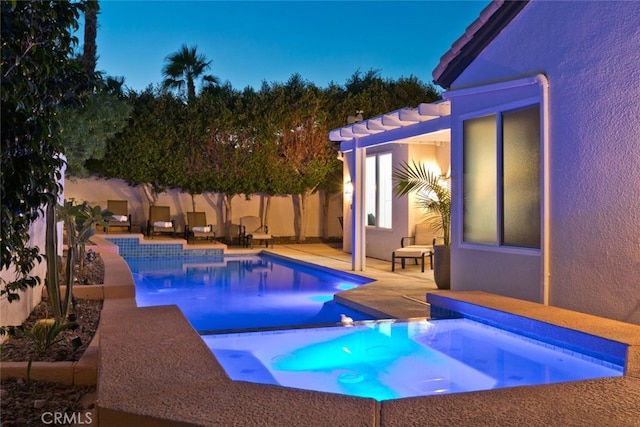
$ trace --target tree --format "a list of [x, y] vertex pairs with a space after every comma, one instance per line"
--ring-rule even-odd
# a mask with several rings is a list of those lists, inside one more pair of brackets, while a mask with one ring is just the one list
[[400, 78], [395, 81], [391, 79], [383, 79], [380, 75], [379, 71], [371, 70], [363, 74], [358, 70], [348, 78], [343, 86], [332, 83], [325, 90], [326, 101], [325, 110], [330, 113], [328, 120], [330, 129], [345, 126], [347, 117], [354, 115], [356, 111], [362, 111], [365, 117], [374, 117], [404, 107], [416, 106], [422, 103], [429, 103], [441, 99], [440, 94], [433, 85], [423, 83], [416, 77]]
[[244, 135], [221, 130], [210, 136], [207, 149], [204, 158], [209, 160], [209, 175], [214, 181], [211, 190], [222, 194], [225, 211], [224, 219], [225, 227], [225, 236], [228, 242], [231, 238], [232, 198], [243, 193], [246, 197], [254, 191], [256, 167], [254, 163], [258, 157], [252, 155], [249, 145], [244, 143]]
[[108, 77], [104, 80], [101, 72], [96, 73], [97, 55], [97, 16], [99, 12], [99, 5], [98, 0], [84, 0], [84, 15], [85, 19], [84, 30], [84, 45], [83, 54], [77, 58], [80, 62], [90, 84], [90, 89], [82, 101], [81, 105], [63, 105], [59, 113], [60, 127], [59, 142], [64, 146], [67, 164], [66, 174], [70, 176], [85, 177], [89, 174], [84, 164], [89, 159], [100, 160], [104, 155], [107, 140], [122, 129], [132, 108], [122, 100], [124, 98], [122, 89], [124, 78]]
[[208, 106], [201, 111], [204, 115], [205, 130], [200, 144], [191, 147], [199, 147], [192, 151], [192, 161], [189, 170], [198, 174], [205, 190], [221, 194], [224, 211], [222, 216], [225, 226], [225, 239], [231, 241], [232, 198], [243, 193], [246, 197], [259, 188], [260, 174], [260, 155], [256, 151], [256, 142], [253, 123], [248, 114], [245, 102], [250, 98], [245, 91], [241, 93], [234, 90], [228, 84], [221, 87], [211, 87], [206, 89], [200, 100]]
[[154, 205], [158, 194], [168, 188], [180, 186], [186, 168], [187, 144], [183, 137], [183, 126], [187, 121], [186, 106], [170, 93], [159, 93], [148, 87], [142, 94], [131, 93], [129, 100], [134, 109], [125, 128], [107, 143], [107, 148], [101, 169], [103, 174], [109, 177], [125, 179], [131, 186], [142, 185], [150, 205]]
[[310, 116], [290, 132], [284, 134], [280, 142], [281, 150], [278, 166], [290, 174], [290, 193], [294, 195], [295, 229], [298, 243], [306, 240], [307, 211], [308, 200], [311, 194], [317, 191], [340, 163], [337, 159], [335, 153], [326, 137], [327, 133], [326, 125], [315, 116]]
[[225, 225], [225, 237], [228, 241], [231, 237], [231, 200], [235, 195], [235, 179], [245, 171], [239, 170], [243, 164], [237, 161], [232, 150], [236, 148], [236, 140], [234, 127], [236, 121], [234, 109], [240, 95], [228, 83], [221, 86], [207, 86], [198, 98], [187, 106], [189, 120], [184, 129], [183, 137], [188, 143], [185, 172], [179, 187], [193, 196], [207, 192], [218, 192], [222, 194], [222, 205], [214, 206], [220, 211], [218, 216]]
[[163, 84], [164, 89], [177, 89], [179, 92], [186, 84], [187, 94], [187, 101], [191, 102], [196, 99], [195, 83], [197, 79], [202, 78], [205, 82], [217, 83], [218, 79], [211, 75], [202, 74], [210, 67], [211, 61], [207, 61], [205, 55], [197, 53], [197, 47], [194, 46], [190, 48], [183, 44], [181, 49], [177, 52], [171, 54], [165, 59], [166, 64], [163, 68], [162, 72], [165, 77]]
[[117, 98], [122, 100], [126, 98], [125, 89], [124, 85], [125, 81], [124, 77], [120, 76], [108, 76], [101, 81], [102, 90], [109, 94], [115, 95]]
[[258, 193], [261, 197], [266, 196], [266, 207], [263, 203], [260, 215], [264, 221], [268, 220], [268, 207], [271, 195], [275, 194], [278, 180], [274, 178], [278, 169], [276, 165], [275, 137], [268, 137], [273, 127], [264, 112], [271, 110], [263, 97], [269, 91], [268, 84], [258, 93], [249, 87], [240, 92], [235, 91], [228, 83], [222, 86], [210, 86], [205, 88], [197, 99], [188, 106], [190, 122], [188, 136], [191, 154], [185, 183], [181, 185], [182, 189], [192, 194], [207, 191], [216, 192], [222, 194], [219, 218], [222, 218], [225, 225], [225, 236], [228, 242], [231, 238], [232, 199], [241, 193], [246, 197]]
[[294, 227], [297, 240], [302, 243], [306, 238], [307, 204], [309, 197], [325, 181], [337, 164], [335, 153], [328, 140], [327, 113], [324, 109], [324, 93], [314, 85], [302, 79], [300, 75], [294, 73], [285, 85], [274, 85], [273, 101], [268, 105], [277, 112], [274, 119], [277, 124], [278, 146], [278, 161], [279, 177], [287, 193], [293, 195], [295, 219]]
[[96, 43], [97, 33], [97, 16], [99, 12], [99, 5], [98, 0], [86, 0], [85, 8], [84, 41], [83, 58], [82, 56], [83, 67], [87, 76], [94, 76], [97, 62], [97, 47]]
[[287, 194], [287, 185], [288, 177], [286, 171], [278, 167], [279, 143], [279, 124], [282, 113], [281, 109], [274, 107], [274, 89], [277, 85], [271, 86], [264, 81], [260, 89], [256, 91], [249, 87], [244, 89], [241, 94], [235, 110], [236, 126], [243, 129], [248, 147], [252, 154], [252, 164], [255, 170], [251, 177], [253, 181], [251, 193], [257, 193], [261, 199], [260, 208], [258, 215], [261, 219], [262, 224], [269, 225], [271, 201], [274, 196]]
[[262, 199], [260, 215], [268, 225], [270, 200], [274, 195], [294, 195], [295, 228], [298, 241], [305, 241], [307, 200], [313, 192], [321, 190], [326, 203], [330, 194], [341, 191], [340, 178], [342, 165], [327, 137], [329, 129], [342, 126], [347, 115], [352, 114], [356, 105], [364, 105], [370, 110], [384, 112], [429, 100], [429, 94], [433, 87], [424, 85], [417, 79], [383, 80], [374, 71], [362, 76], [357, 72], [348, 86], [351, 93], [345, 87], [334, 84], [324, 91], [295, 74], [285, 83], [263, 83], [259, 91], [249, 88], [237, 92], [229, 85], [208, 85], [187, 104], [169, 92], [149, 88], [140, 94], [130, 91], [129, 102], [135, 106], [127, 127], [110, 140], [104, 164], [104, 175], [124, 179], [132, 185], [142, 184], [150, 203], [154, 204], [157, 193], [169, 187], [178, 188], [192, 195], [213, 192], [221, 194], [220, 216], [227, 226], [226, 236], [230, 239], [231, 200], [242, 193], [247, 197], [258, 194]]
[[89, 87], [86, 76], [74, 61], [69, 60], [78, 41], [72, 34], [78, 27], [77, 21], [82, 5], [69, 2], [1, 2], [2, 57], [0, 66], [2, 147], [0, 192], [2, 201], [0, 213], [1, 270], [13, 268], [17, 277], [11, 283], [0, 279], [0, 295], [10, 301], [19, 300], [19, 292], [39, 283], [39, 278], [30, 276], [31, 269], [41, 260], [39, 247], [30, 247], [29, 228], [42, 212], [45, 205], [55, 203], [60, 189], [58, 182], [63, 161], [64, 150], [56, 136], [58, 125], [56, 117], [60, 103], [69, 103], [80, 93]]
[[85, 167], [85, 162], [90, 159], [99, 160], [105, 156], [107, 141], [111, 138], [125, 126], [132, 109], [130, 105], [116, 96], [103, 91], [99, 91], [87, 96], [81, 107], [74, 106], [62, 108], [59, 113], [60, 127], [60, 133], [58, 137], [65, 150], [67, 165], [66, 174], [70, 176], [84, 177], [90, 174]]
[[335, 166], [330, 171], [326, 178], [318, 187], [321, 203], [322, 223], [321, 234], [322, 238], [326, 240], [330, 237], [329, 232], [329, 215], [330, 199], [331, 195], [338, 194], [338, 193], [342, 194], [343, 188], [343, 179], [342, 162], [338, 161], [336, 157]]

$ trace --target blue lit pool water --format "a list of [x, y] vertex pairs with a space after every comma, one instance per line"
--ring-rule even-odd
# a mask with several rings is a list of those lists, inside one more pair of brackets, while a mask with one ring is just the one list
[[526, 338], [492, 327], [465, 319], [402, 322], [386, 321], [370, 322], [352, 327], [317, 328], [240, 334], [208, 335], [203, 338], [231, 379], [372, 398], [380, 401], [408, 397], [475, 391], [509, 387], [563, 382], [623, 375], [622, 367]]
[[202, 333], [242, 329], [255, 330], [255, 329], [336, 323], [340, 321], [340, 314], [345, 314], [358, 321], [374, 318], [333, 302], [333, 294], [368, 283], [372, 280], [350, 274], [288, 261], [281, 258], [265, 255], [246, 256], [228, 256], [216, 258], [131, 258], [126, 260], [132, 272], [136, 286], [136, 299], [138, 307], [174, 304], [180, 308], [196, 330]]

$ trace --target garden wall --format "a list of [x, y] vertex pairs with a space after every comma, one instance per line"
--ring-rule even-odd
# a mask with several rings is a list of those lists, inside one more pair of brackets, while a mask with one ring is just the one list
[[[65, 198], [72, 198], [105, 208], [109, 199], [127, 200], [133, 225], [140, 226], [143, 232], [145, 229], [150, 205], [141, 186], [132, 187], [120, 179], [101, 179], [92, 177], [84, 179], [67, 179], [65, 185]], [[268, 222], [269, 232], [278, 237], [288, 237], [295, 236], [294, 225], [294, 204], [291, 196], [272, 197]], [[180, 233], [184, 230], [187, 212], [193, 211], [191, 196], [178, 190], [169, 190], [159, 195], [157, 205], [170, 206], [172, 216]], [[196, 211], [206, 211], [207, 221], [215, 225], [217, 230], [222, 230], [224, 209], [221, 196], [215, 192], [195, 196]], [[240, 217], [249, 215], [258, 216], [266, 199], [259, 195], [251, 195], [248, 201], [244, 196], [235, 196], [232, 201], [232, 224], [238, 224]], [[317, 238], [322, 236], [322, 225], [321, 202], [318, 194], [313, 194], [309, 201], [307, 229], [306, 237]], [[328, 220], [328, 238], [342, 238], [342, 229], [338, 218], [342, 215], [342, 194], [337, 194], [330, 197]]]

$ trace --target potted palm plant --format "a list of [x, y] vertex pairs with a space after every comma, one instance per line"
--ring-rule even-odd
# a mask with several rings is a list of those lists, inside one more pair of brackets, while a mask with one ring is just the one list
[[426, 211], [427, 217], [432, 223], [436, 230], [441, 230], [443, 234], [443, 244], [437, 244], [434, 240], [434, 279], [439, 289], [450, 289], [450, 236], [451, 214], [451, 193], [448, 175], [438, 175], [427, 169], [426, 165], [412, 161], [411, 164], [405, 162], [395, 169], [393, 175], [395, 182], [394, 192], [398, 195], [405, 195], [416, 192], [418, 205]]

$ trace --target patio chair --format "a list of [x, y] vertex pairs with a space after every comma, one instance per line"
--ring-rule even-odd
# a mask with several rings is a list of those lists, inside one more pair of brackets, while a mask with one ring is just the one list
[[157, 234], [170, 234], [174, 239], [176, 230], [175, 225], [175, 221], [171, 219], [170, 206], [150, 206], [149, 219], [147, 225], [147, 235], [152, 238]]
[[187, 222], [185, 226], [184, 237], [188, 242], [197, 240], [199, 239], [213, 242], [215, 239], [215, 233], [213, 225], [207, 223], [206, 212], [187, 212]]
[[254, 241], [264, 241], [267, 248], [270, 241], [273, 245], [272, 235], [268, 233], [268, 225], [263, 225], [260, 218], [256, 216], [246, 216], [240, 218], [239, 233], [239, 242], [244, 247], [252, 247]]
[[431, 225], [427, 223], [416, 224], [414, 236], [406, 236], [401, 238], [401, 247], [392, 252], [392, 271], [395, 271], [396, 259], [400, 259], [402, 269], [404, 269], [406, 259], [414, 259], [416, 265], [421, 261], [421, 271], [424, 272], [425, 264], [425, 258], [429, 257], [430, 268], [433, 269], [433, 235]]
[[107, 200], [107, 210], [113, 214], [113, 220], [109, 221], [106, 226], [103, 227], [103, 232], [108, 233], [113, 227], [122, 228], [126, 228], [128, 232], [131, 232], [131, 215], [128, 211], [128, 202], [125, 200]]

